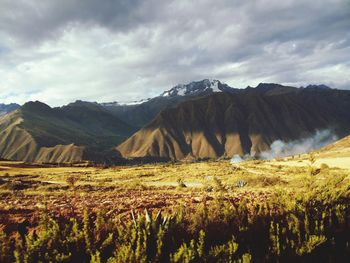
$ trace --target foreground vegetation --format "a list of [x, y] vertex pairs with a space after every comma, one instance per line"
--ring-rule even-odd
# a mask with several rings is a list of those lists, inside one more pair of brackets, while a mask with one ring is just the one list
[[[37, 169], [8, 169], [1, 178], [5, 181], [0, 185], [0, 195], [4, 201], [0, 203], [0, 262], [346, 262], [350, 256], [350, 177], [348, 171], [321, 166], [313, 168], [313, 163], [304, 167], [289, 167], [267, 162], [252, 161], [234, 167], [225, 162], [175, 165], [171, 164], [95, 170], [88, 179], [86, 173], [91, 170], [81, 168], [66, 170], [67, 168], [41, 170]], [[48, 183], [51, 175], [57, 180], [56, 184]]]

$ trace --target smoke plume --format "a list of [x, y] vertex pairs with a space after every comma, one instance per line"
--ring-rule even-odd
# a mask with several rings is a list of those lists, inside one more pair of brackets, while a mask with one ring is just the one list
[[274, 141], [270, 146], [270, 150], [260, 153], [260, 159], [270, 159], [289, 156], [306, 153], [313, 150], [320, 148], [329, 144], [337, 140], [337, 136], [333, 134], [329, 129], [324, 130], [316, 131], [314, 135], [309, 137], [294, 141], [286, 142], [279, 140]]
[[[300, 154], [306, 153], [313, 150], [320, 148], [329, 144], [337, 140], [338, 138], [331, 130], [327, 129], [323, 130], [317, 130], [312, 136], [298, 140], [286, 142], [279, 140], [274, 141], [270, 146], [270, 149], [266, 151], [260, 153], [258, 157], [260, 159], [269, 160], [275, 158], [290, 156]], [[248, 155], [242, 156], [236, 155], [231, 158], [231, 163], [238, 163], [245, 160], [253, 159], [253, 156]]]

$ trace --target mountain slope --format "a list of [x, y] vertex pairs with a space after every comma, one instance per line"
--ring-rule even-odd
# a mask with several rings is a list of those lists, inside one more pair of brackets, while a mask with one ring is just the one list
[[5, 116], [0, 119], [0, 157], [4, 159], [15, 160], [21, 160], [31, 162], [76, 162], [88, 159], [87, 152], [92, 157], [96, 158], [111, 149], [113, 145], [118, 144], [136, 130], [120, 120], [98, 105], [75, 103], [69, 105], [61, 108], [52, 108], [40, 102], [28, 102], [16, 111]]
[[[248, 86], [246, 89], [239, 89], [233, 88], [226, 84], [216, 80], [203, 79], [199, 81], [194, 81], [187, 84], [179, 84], [172, 88], [151, 99], [143, 100], [139, 102], [135, 101], [130, 104], [120, 104], [116, 102], [110, 103], [103, 103], [99, 104], [125, 122], [135, 127], [141, 128], [153, 120], [156, 115], [162, 110], [175, 107], [182, 102], [208, 96], [214, 93], [221, 93], [221, 92], [233, 94], [246, 93], [246, 92], [263, 94], [267, 95], [295, 93], [299, 91], [298, 88], [271, 83], [260, 83], [256, 88]], [[309, 85], [304, 89], [318, 89], [320, 88], [324, 89], [329, 87], [323, 85]]]
[[164, 92], [158, 96], [138, 104], [125, 105], [116, 103], [102, 103], [101, 105], [106, 109], [125, 122], [135, 127], [141, 128], [150, 122], [161, 111], [167, 108], [172, 108], [182, 102], [209, 95], [216, 92], [226, 92], [230, 93], [239, 92], [240, 90], [232, 88], [225, 84], [217, 80], [211, 80], [206, 79], [199, 81], [195, 81], [188, 84], [180, 84]]
[[290, 87], [268, 87], [263, 85], [254, 89], [250, 88], [237, 93], [216, 93], [200, 99], [183, 102], [175, 108], [162, 111], [151, 123], [136, 133], [116, 148], [126, 158], [142, 157], [153, 157], [158, 158], [181, 159], [188, 157], [199, 158], [216, 158], [222, 156], [232, 156], [236, 154], [242, 155], [246, 154], [257, 155], [268, 148], [272, 142], [279, 139], [285, 141], [295, 140], [311, 134], [316, 130], [326, 128], [333, 129], [336, 134], [341, 137], [350, 133], [350, 92], [346, 91], [328, 90], [298, 89]]
[[317, 157], [318, 158], [348, 158], [348, 162], [350, 165], [350, 135], [346, 137], [341, 139], [332, 144], [322, 148], [316, 151]]

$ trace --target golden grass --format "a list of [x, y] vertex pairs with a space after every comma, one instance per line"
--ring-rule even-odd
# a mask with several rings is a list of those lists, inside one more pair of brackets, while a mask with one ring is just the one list
[[[42, 194], [46, 192], [53, 194], [53, 188], [58, 188], [67, 186], [67, 177], [75, 177], [77, 181], [75, 185], [77, 188], [85, 186], [98, 187], [102, 189], [108, 187], [112, 187], [124, 189], [138, 189], [141, 185], [145, 188], [150, 188], [161, 191], [165, 188], [167, 190], [172, 189], [177, 192], [186, 192], [191, 191], [202, 192], [210, 186], [215, 187], [215, 178], [219, 179], [231, 192], [244, 191], [256, 192], [263, 191], [272, 191], [277, 187], [282, 187], [286, 189], [290, 192], [300, 191], [304, 189], [305, 178], [309, 178], [308, 169], [308, 161], [291, 159], [286, 158], [278, 161], [248, 161], [233, 165], [226, 160], [218, 161], [191, 163], [186, 163], [148, 164], [136, 166], [127, 166], [106, 168], [84, 167], [61, 167], [39, 168], [35, 167], [19, 168], [11, 162], [0, 162], [0, 178], [9, 177], [5, 180], [32, 180], [30, 181], [46, 184], [36, 189], [29, 189], [25, 192], [36, 192]], [[325, 160], [318, 160], [314, 165], [319, 168], [323, 162], [331, 167], [321, 171], [315, 178], [316, 181], [321, 181], [339, 174], [348, 174], [349, 170], [335, 168]], [[235, 187], [238, 181], [244, 181], [248, 183], [243, 187], [239, 188]], [[187, 187], [180, 189], [176, 188], [180, 179]], [[0, 187], [0, 192], [8, 191], [3, 187]]]
[[[104, 168], [100, 167], [32, 167], [10, 162], [0, 162], [0, 228], [11, 234], [23, 220], [28, 219], [34, 227], [39, 220], [40, 216], [48, 212], [53, 218], [83, 218], [84, 211], [89, 211], [90, 215], [102, 214], [109, 219], [130, 220], [130, 211], [150, 210], [163, 211], [171, 215], [180, 208], [185, 208], [196, 223], [193, 227], [189, 226], [195, 232], [201, 230], [202, 218], [209, 206], [217, 228], [227, 228], [221, 216], [230, 215], [232, 219], [240, 220], [246, 218], [238, 212], [239, 216], [231, 215], [232, 209], [254, 212], [258, 208], [269, 208], [266, 213], [275, 213], [279, 210], [288, 211], [298, 208], [297, 200], [305, 199], [313, 204], [318, 198], [327, 206], [328, 200], [337, 202], [349, 197], [350, 181], [349, 169], [342, 169], [320, 164], [324, 160], [318, 160], [311, 168], [318, 173], [310, 173], [310, 161], [286, 158], [273, 161], [248, 161], [233, 165], [227, 160], [205, 162], [153, 164]], [[223, 204], [230, 208], [225, 210]]]

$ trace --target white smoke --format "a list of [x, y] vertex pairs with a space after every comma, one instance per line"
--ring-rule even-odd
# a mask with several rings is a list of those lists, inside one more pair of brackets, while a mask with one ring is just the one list
[[270, 146], [270, 150], [265, 151], [259, 154], [260, 159], [267, 159], [267, 160], [275, 158], [296, 155], [306, 153], [313, 150], [320, 148], [329, 144], [337, 140], [338, 139], [336, 135], [327, 129], [325, 130], [319, 130], [315, 132], [315, 134], [309, 137], [294, 141], [286, 142], [279, 140], [274, 141]]
[[306, 153], [313, 150], [320, 148], [329, 144], [337, 140], [338, 138], [330, 129], [326, 129], [324, 130], [317, 130], [312, 136], [298, 140], [293, 141], [285, 142], [281, 140], [277, 140], [272, 143], [269, 150], [262, 152], [257, 156], [246, 155], [242, 156], [238, 155], [234, 155], [231, 160], [231, 164], [235, 164], [246, 160], [250, 160], [258, 157], [260, 159], [269, 160], [275, 158], [284, 157]]
[[247, 154], [243, 156], [241, 156], [237, 154], [235, 155], [231, 158], [230, 163], [233, 164], [240, 163], [240, 162], [253, 159], [252, 156]]

